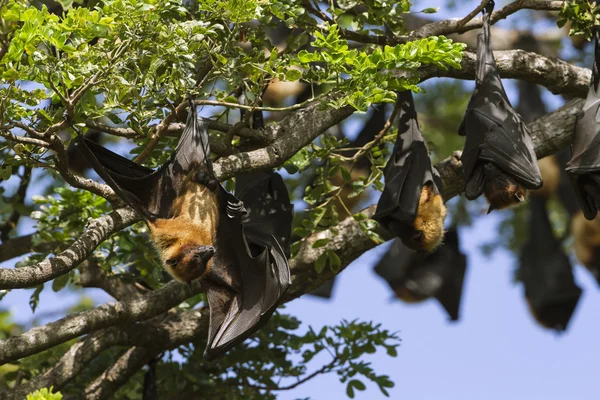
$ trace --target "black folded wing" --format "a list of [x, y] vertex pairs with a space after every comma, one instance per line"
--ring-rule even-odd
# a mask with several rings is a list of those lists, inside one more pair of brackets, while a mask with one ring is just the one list
[[431, 184], [434, 194], [440, 194], [442, 186], [440, 177], [436, 169], [432, 166], [427, 147], [418, 125], [417, 118], [411, 91], [405, 91], [398, 94], [399, 119], [398, 130], [398, 136], [391, 156], [384, 169], [385, 188], [378, 202], [374, 219], [389, 229], [390, 223], [394, 222], [411, 225], [416, 218], [421, 192], [425, 184]]
[[581, 112], [577, 117], [572, 146], [572, 158], [568, 163], [566, 169], [577, 196], [579, 202], [586, 218], [590, 220], [595, 217], [600, 206], [600, 75], [599, 71], [600, 55], [600, 31], [595, 29], [594, 60], [592, 71], [592, 78], [585, 104]]
[[459, 130], [460, 135], [466, 136], [465, 146], [461, 157], [465, 175], [465, 196], [471, 200], [481, 196], [484, 188], [484, 178], [483, 161], [491, 162], [514, 178], [527, 189], [539, 189], [542, 185], [542, 181], [529, 131], [521, 118], [512, 107], [504, 90], [490, 45], [490, 28], [489, 21], [494, 2], [490, 2], [483, 16], [483, 28], [478, 36], [476, 82], [476, 87]]

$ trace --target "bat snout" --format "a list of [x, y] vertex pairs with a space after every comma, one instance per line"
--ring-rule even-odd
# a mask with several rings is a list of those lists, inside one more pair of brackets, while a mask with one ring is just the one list
[[199, 259], [201, 262], [205, 263], [209, 261], [214, 255], [216, 251], [215, 247], [208, 245], [204, 245], [202, 246], [198, 246], [195, 252], [195, 258]]

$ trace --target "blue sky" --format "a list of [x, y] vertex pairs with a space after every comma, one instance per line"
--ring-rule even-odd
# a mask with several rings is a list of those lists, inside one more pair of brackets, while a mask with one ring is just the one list
[[[547, 400], [568, 398], [587, 399], [597, 398], [597, 372], [593, 362], [598, 353], [599, 312], [600, 294], [596, 284], [589, 273], [579, 266], [575, 268], [576, 281], [584, 290], [567, 332], [561, 336], [539, 328], [530, 316], [523, 298], [523, 287], [512, 283], [512, 272], [515, 266], [514, 255], [504, 251], [497, 251], [487, 258], [478, 249], [480, 245], [489, 241], [497, 234], [497, 225], [503, 214], [499, 212], [477, 219], [473, 226], [460, 229], [461, 247], [469, 258], [461, 308], [461, 321], [449, 323], [443, 309], [433, 300], [417, 305], [408, 305], [394, 300], [387, 284], [372, 272], [373, 264], [386, 249], [386, 244], [366, 253], [352, 264], [338, 277], [332, 301], [305, 296], [287, 305], [285, 312], [297, 316], [304, 324], [319, 328], [324, 325], [334, 325], [343, 319], [371, 320], [392, 331], [398, 331], [402, 342], [395, 359], [382, 352], [368, 357], [378, 373], [388, 374], [397, 385], [390, 390], [391, 398], [424, 399], [543, 399]], [[345, 386], [339, 383], [335, 374], [318, 377], [289, 392], [282, 392], [278, 398], [284, 400], [308, 397], [315, 399], [346, 399]], [[17, 290], [6, 296], [0, 306], [13, 310], [17, 322], [31, 321], [32, 317], [28, 304], [30, 291]], [[62, 293], [55, 295], [49, 288], [43, 292], [38, 315], [62, 309], [77, 302], [79, 294]], [[479, 4], [479, 0], [464, 3], [450, 11], [440, 10], [437, 18], [462, 17]], [[356, 399], [385, 399], [375, 384], [367, 383], [367, 391], [357, 393]], [[526, 18], [517, 15], [499, 24], [505, 27], [525, 27], [531, 22]], [[97, 289], [86, 292], [99, 302], [108, 301], [109, 297]], [[415, 1], [414, 10], [438, 5], [438, 1]], [[511, 83], [506, 85], [511, 100], [517, 100]], [[30, 231], [31, 223], [21, 224], [21, 233]], [[553, 98], [550, 102], [553, 108], [563, 102]], [[9, 267], [15, 262], [7, 262], [0, 266]]]

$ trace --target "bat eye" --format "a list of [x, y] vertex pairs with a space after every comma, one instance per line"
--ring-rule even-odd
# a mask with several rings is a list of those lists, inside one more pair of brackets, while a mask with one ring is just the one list
[[176, 259], [172, 258], [171, 259], [167, 259], [165, 262], [166, 265], [172, 267], [178, 264], [178, 261]]
[[424, 232], [416, 230], [418, 231], [415, 231], [411, 238], [413, 241], [417, 241], [421, 239], [423, 235], [423, 233]]

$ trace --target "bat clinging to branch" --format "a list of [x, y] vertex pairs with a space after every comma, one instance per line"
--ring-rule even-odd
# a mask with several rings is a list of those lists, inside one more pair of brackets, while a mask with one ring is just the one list
[[385, 187], [377, 205], [376, 213], [373, 218], [402, 240], [405, 245], [417, 251], [432, 251], [440, 244], [443, 238], [443, 226], [447, 211], [441, 193], [442, 184], [438, 172], [432, 165], [426, 145], [418, 124], [411, 91], [406, 91], [398, 94], [399, 119], [398, 136], [391, 156], [384, 169]]
[[277, 174], [252, 175], [240, 179], [238, 195], [248, 203], [248, 210], [239, 199], [225, 190], [215, 178], [210, 157], [207, 124], [199, 120], [192, 101], [185, 129], [174, 152], [167, 162], [155, 171], [139, 165], [79, 136], [78, 145], [95, 170], [117, 194], [141, 216], [149, 227], [152, 240], [167, 271], [177, 280], [187, 282], [199, 278], [207, 296], [210, 312], [208, 343], [204, 353], [206, 359], [215, 359], [245, 339], [262, 326], [274, 311], [291, 282], [286, 252], [281, 248], [289, 245], [292, 210], [285, 185]]
[[462, 158], [465, 174], [465, 195], [467, 199], [473, 200], [484, 194], [490, 205], [489, 211], [511, 207], [524, 201], [527, 195], [527, 189], [538, 189], [543, 185], [532, 142], [526, 125], [510, 104], [497, 71], [494, 57], [490, 47], [490, 31], [489, 20], [494, 4], [491, 0], [484, 12], [482, 30], [478, 37], [476, 81], [476, 87], [459, 130], [459, 134], [466, 137]]
[[586, 101], [581, 112], [577, 117], [572, 146], [573, 153], [566, 169], [585, 217], [589, 220], [594, 219], [600, 207], [600, 74], [599, 70], [600, 56], [600, 28], [596, 28], [594, 50], [595, 48], [594, 61], [592, 72], [592, 79]]

